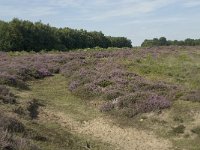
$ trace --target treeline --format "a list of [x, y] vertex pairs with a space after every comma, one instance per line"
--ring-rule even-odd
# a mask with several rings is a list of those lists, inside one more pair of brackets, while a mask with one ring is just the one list
[[164, 37], [160, 37], [162, 38], [157, 39], [159, 38], [156, 38], [149, 40], [146, 39], [141, 45], [143, 47], [159, 46], [168, 46], [172, 45], [179, 46], [195, 46], [200, 45], [200, 39], [191, 39], [189, 38], [183, 41], [173, 40], [175, 41], [169, 40], [168, 40]]
[[18, 51], [22, 50], [29, 51], [36, 51], [45, 50], [61, 50], [65, 51], [75, 49], [89, 48], [98, 47], [104, 48], [113, 47], [132, 47], [131, 40], [124, 37], [117, 37], [105, 36], [102, 32], [98, 32], [94, 31], [93, 32], [89, 32], [85, 30], [79, 30], [68, 28], [60, 28], [52, 27], [48, 24], [44, 24], [41, 22], [35, 22], [35, 23], [28, 21], [15, 18], [11, 22], [0, 21], [0, 51]]

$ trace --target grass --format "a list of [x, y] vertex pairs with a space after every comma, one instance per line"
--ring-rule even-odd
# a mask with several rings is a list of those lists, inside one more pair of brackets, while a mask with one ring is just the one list
[[75, 119], [79, 121], [84, 121], [92, 119], [98, 116], [99, 115], [98, 111], [93, 108], [85, 101], [80, 98], [75, 97], [68, 89], [68, 81], [64, 76], [60, 75], [55, 75], [54, 77], [50, 78], [46, 78], [42, 80], [32, 81], [34, 82], [29, 82], [31, 90], [29, 91], [20, 92], [20, 96], [26, 99], [33, 99], [31, 98], [39, 99], [43, 103], [50, 109], [57, 111], [57, 110], [62, 111], [62, 112], [72, 116]]
[[193, 128], [191, 131], [196, 134], [200, 137], [200, 126], [196, 126], [198, 127]]
[[[200, 112], [200, 104], [198, 101], [198, 93], [195, 97], [195, 101], [182, 99], [182, 95], [186, 96], [187, 92], [193, 91], [197, 93], [200, 89], [200, 53], [197, 51], [182, 50], [175, 54], [166, 53], [164, 54], [159, 54], [156, 58], [149, 54], [145, 57], [137, 55], [130, 58], [121, 59], [127, 70], [138, 74], [154, 83], [158, 81], [164, 81], [173, 85], [177, 85], [182, 90], [177, 93], [177, 98], [172, 103], [171, 108], [164, 110], [140, 114], [131, 118], [123, 116], [119, 113], [130, 113], [128, 112], [120, 112], [116, 109], [112, 110], [111, 112], [101, 113], [93, 106], [100, 105], [104, 102], [92, 98], [88, 102], [87, 95], [84, 97], [77, 96], [68, 90], [68, 83], [72, 80], [59, 74], [39, 80], [35, 80], [27, 82], [29, 86], [29, 90], [21, 90], [10, 87], [11, 91], [17, 96], [17, 103], [21, 103], [14, 105], [0, 104], [0, 110], [11, 113], [19, 107], [26, 109], [28, 104], [35, 99], [40, 103], [44, 105], [44, 107], [39, 107], [39, 118], [32, 121], [28, 115], [17, 115], [28, 130], [25, 136], [29, 136], [32, 142], [35, 143], [45, 150], [58, 149], [86, 149], [88, 143], [94, 149], [104, 150], [114, 148], [109, 144], [83, 134], [74, 132], [71, 128], [62, 123], [62, 117], [42, 116], [44, 115], [42, 110], [47, 110], [54, 115], [60, 112], [82, 125], [85, 122], [93, 120], [99, 117], [107, 117], [112, 118], [115, 124], [123, 128], [130, 127], [148, 131], [152, 131], [157, 134], [158, 138], [163, 137], [169, 140], [173, 143], [173, 148], [179, 150], [183, 149], [192, 150], [198, 150], [200, 147], [199, 139], [200, 141], [200, 129], [197, 123], [199, 118], [194, 116]], [[104, 80], [98, 84], [105, 89], [114, 83]], [[10, 56], [17, 57], [23, 55], [29, 55], [29, 53], [10, 53]], [[134, 53], [139, 53], [140, 50], [135, 50]], [[108, 61], [106, 57], [101, 59]], [[44, 140], [37, 140], [38, 137]]]
[[[83, 100], [72, 95], [68, 90], [68, 80], [64, 77], [60, 75], [56, 75], [53, 77], [51, 77], [40, 80], [29, 82], [30, 90], [26, 91], [18, 91], [17, 94], [22, 100], [24, 102], [31, 99], [38, 99], [40, 103], [44, 104], [47, 109], [53, 113], [56, 112], [61, 112], [68, 115], [72, 118], [79, 122], [87, 121], [101, 115], [98, 111], [91, 107]], [[48, 141], [35, 141], [42, 149], [47, 150], [56, 149], [54, 150], [67, 149], [72, 150], [81, 149], [85, 150], [88, 142], [90, 146], [91, 144], [92, 149], [97, 150], [112, 149], [112, 147], [108, 144], [91, 138], [91, 137], [81, 134], [73, 133], [70, 128], [64, 127], [50, 118], [47, 120], [43, 120], [42, 122], [38, 120], [32, 122], [23, 120], [25, 124], [33, 135], [38, 134], [47, 137]]]
[[94, 150], [108, 150], [113, 148], [108, 144], [107, 143], [103, 143], [100, 141], [96, 140], [92, 140], [88, 137], [71, 133], [71, 131], [59, 125], [59, 124], [52, 121], [46, 121], [46, 123], [36, 122], [34, 123], [26, 122], [26, 125], [29, 129], [30, 134], [29, 136], [33, 138], [35, 138], [35, 136], [41, 136], [47, 138], [47, 140], [46, 141], [34, 140], [34, 144], [35, 143], [40, 146], [41, 149], [44, 150], [53, 150], [51, 149], [58, 150], [62, 149], [65, 150], [85, 150], [88, 142]]
[[[186, 91], [195, 90], [199, 91], [200, 87], [200, 56], [198, 51], [194, 52], [191, 52], [187, 50], [183, 50], [178, 52], [178, 54], [172, 55], [169, 53], [162, 55], [162, 54], [155, 58], [150, 55], [144, 58], [140, 57], [136, 58], [132, 60], [122, 60], [122, 62], [126, 67], [130, 71], [138, 74], [152, 81], [164, 81], [173, 84], [177, 85]], [[161, 115], [155, 114], [144, 114], [134, 119], [130, 123], [134, 121], [141, 128], [149, 130], [153, 130], [159, 136], [163, 137], [172, 141], [174, 149], [181, 150], [181, 149], [194, 150], [200, 149], [199, 136], [192, 138], [195, 134], [199, 135], [199, 128], [190, 129], [194, 121], [196, 121], [194, 117], [194, 113], [199, 113], [200, 109], [200, 104], [197, 102], [183, 101], [180, 96], [177, 100], [173, 102], [173, 107], [169, 110], [163, 111]], [[192, 130], [188, 133], [183, 132], [184, 127], [186, 127], [186, 130]], [[173, 130], [183, 133], [177, 135]], [[140, 118], [144, 117], [145, 118], [141, 123]], [[183, 92], [181, 95], [187, 93]]]
[[135, 59], [131, 61], [126, 61], [122, 62], [128, 67], [128, 70], [133, 71], [145, 76], [154, 80], [162, 80], [173, 83], [180, 84], [186, 87], [186, 88], [195, 89], [200, 89], [200, 77], [199, 79], [200, 73], [200, 56], [197, 54], [191, 54], [188, 52], [183, 51], [178, 54], [174, 55], [170, 55], [170, 52], [168, 55], [160, 56], [156, 58], [155, 58], [150, 55], [149, 55], [145, 58], [141, 58]]

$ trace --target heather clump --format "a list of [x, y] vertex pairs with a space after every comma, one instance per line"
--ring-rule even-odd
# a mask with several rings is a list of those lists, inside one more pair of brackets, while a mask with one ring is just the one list
[[[171, 105], [170, 100], [172, 100], [172, 91], [176, 92], [177, 88], [168, 85], [168, 84], [161, 82], [153, 82], [149, 81], [135, 73], [129, 72], [125, 70], [123, 65], [117, 62], [113, 56], [112, 58], [111, 52], [93, 52], [90, 58], [94, 57], [92, 61], [85, 59], [73, 59], [62, 66], [61, 73], [70, 79], [69, 86], [68, 85], [69, 90], [77, 96], [87, 99], [95, 98], [100, 98], [107, 101], [100, 108], [101, 111], [109, 111], [115, 109], [126, 112], [126, 113], [131, 112], [132, 114], [143, 113], [158, 110], [169, 108]], [[121, 58], [121, 52], [117, 53], [113, 52], [117, 57]], [[128, 51], [127, 55], [130, 53]]]
[[13, 135], [14, 134], [7, 132], [9, 131], [3, 130], [1, 127], [0, 129], [0, 149], [3, 150], [39, 150], [41, 149], [37, 146], [32, 144], [26, 139]]
[[160, 110], [168, 108], [171, 106], [171, 102], [167, 99], [164, 97], [156, 95], [150, 95], [147, 99], [142, 102], [138, 102], [140, 103], [136, 104], [136, 108], [138, 113], [145, 113], [157, 110]]
[[[26, 81], [36, 79], [41, 79], [46, 77], [51, 76], [55, 73], [59, 73], [60, 71], [60, 67], [62, 63], [67, 58], [64, 54], [63, 57], [62, 57], [58, 55], [42, 54], [38, 55], [39, 54], [29, 54], [31, 55], [26, 55], [11, 57], [7, 55], [4, 57], [6, 58], [0, 57], [1, 61], [0, 62], [0, 84], [3, 84], [16, 87], [27, 89]], [[62, 60], [57, 60], [60, 59]]]
[[[170, 107], [170, 101], [174, 99], [176, 93], [179, 89], [175, 86], [172, 86], [164, 82], [151, 81], [132, 71], [126, 70], [125, 65], [120, 62], [126, 59], [129, 61], [132, 59], [140, 58], [142, 64], [142, 58], [150, 60], [148, 56], [157, 57], [160, 52], [156, 49], [151, 49], [148, 51], [144, 49], [140, 51], [134, 51], [130, 49], [116, 50], [103, 50], [74, 52], [50, 54], [46, 53], [26, 55], [10, 57], [9, 56], [1, 57], [0, 68], [2, 77], [0, 81], [3, 84], [19, 86], [21, 84], [25, 87], [28, 80], [40, 79], [51, 76], [55, 73], [60, 73], [68, 79], [68, 89], [75, 95], [84, 99], [101, 99], [105, 102], [106, 108], [101, 110], [107, 110], [115, 109], [119, 111], [135, 113], [142, 113], [156, 110], [157, 109], [164, 109]], [[37, 116], [37, 111], [32, 112], [30, 107], [29, 109], [33, 119]], [[161, 53], [165, 53], [163, 50]]]
[[99, 108], [101, 112], [106, 112], [110, 111], [114, 108], [114, 104], [110, 102], [108, 102], [100, 106], [100, 108]]
[[106, 90], [104, 93], [104, 95], [105, 99], [109, 100], [113, 100], [123, 95], [123, 93], [118, 90], [110, 89], [112, 90]]
[[3, 73], [5, 72], [1, 73], [0, 74], [0, 84], [5, 85], [16, 87], [23, 88], [21, 89], [26, 89], [28, 88], [26, 83], [24, 81], [17, 77], [17, 75], [12, 75], [8, 73]]
[[[109, 111], [113, 109], [115, 109], [123, 114], [123, 115], [131, 117], [140, 113], [146, 113], [148, 112], [160, 110], [168, 108], [171, 106], [171, 102], [167, 99], [165, 97], [159, 96], [158, 95], [147, 92], [137, 92], [135, 93], [131, 93], [123, 96], [119, 96], [118, 98], [113, 99], [111, 103], [106, 103], [101, 106], [100, 109], [101, 111], [106, 110], [104, 111]], [[107, 107], [111, 105], [112, 104], [113, 107]]]
[[184, 97], [184, 100], [195, 102], [200, 102], [200, 90], [195, 90], [197, 91], [192, 91], [187, 93]]
[[11, 104], [15, 104], [16, 103], [16, 99], [13, 93], [11, 92], [10, 91], [8, 88], [3, 85], [0, 85], [0, 101], [2, 101], [2, 102], [7, 104], [7, 103]]
[[24, 132], [25, 130], [25, 126], [18, 120], [16, 118], [10, 117], [6, 115], [1, 112], [0, 117], [0, 128], [1, 128], [9, 132]]

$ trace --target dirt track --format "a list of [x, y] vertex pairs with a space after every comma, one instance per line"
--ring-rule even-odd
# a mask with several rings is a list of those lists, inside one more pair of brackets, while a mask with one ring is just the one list
[[42, 110], [42, 112], [40, 116], [41, 120], [48, 119], [52, 121], [55, 121], [64, 127], [70, 128], [72, 132], [85, 135], [88, 135], [93, 138], [100, 140], [104, 142], [109, 143], [114, 146], [116, 150], [166, 150], [171, 149], [172, 145], [170, 142], [164, 139], [159, 139], [151, 132], [149, 132], [138, 130], [134, 128], [121, 128], [113, 124], [111, 120], [109, 120], [102, 118], [97, 118], [88, 122], [85, 122], [81, 123], [73, 119], [65, 114], [61, 112], [54, 112], [47, 110]]

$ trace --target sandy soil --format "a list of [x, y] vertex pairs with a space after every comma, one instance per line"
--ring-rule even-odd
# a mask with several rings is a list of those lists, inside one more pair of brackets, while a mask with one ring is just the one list
[[122, 128], [116, 125], [110, 120], [101, 117], [87, 122], [85, 121], [81, 123], [81, 122], [75, 120], [71, 117], [61, 112], [53, 112], [49, 110], [45, 109], [42, 109], [40, 115], [40, 121], [48, 120], [55, 121], [60, 124], [60, 125], [69, 129], [73, 132], [79, 134], [88, 135], [92, 138], [100, 140], [104, 142], [109, 143], [114, 146], [116, 150], [165, 150], [172, 149], [172, 144], [167, 140], [158, 138], [153, 132], [150, 132], [138, 130], [134, 128]]

